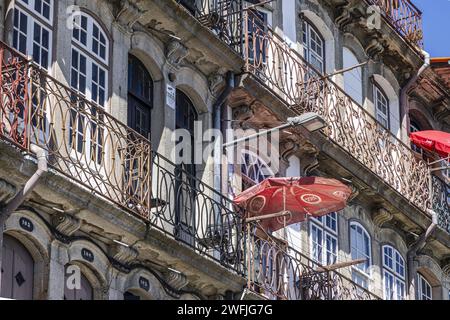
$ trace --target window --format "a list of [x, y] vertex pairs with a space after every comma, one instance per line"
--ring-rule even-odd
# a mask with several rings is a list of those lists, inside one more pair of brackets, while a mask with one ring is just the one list
[[242, 159], [241, 170], [243, 182], [243, 190], [247, 189], [247, 188], [257, 184], [268, 178], [275, 176], [268, 164], [255, 154], [249, 150], [242, 152]]
[[[358, 103], [361, 105], [363, 104], [362, 81], [362, 71], [361, 67], [350, 70], [344, 73], [344, 88], [346, 93]], [[355, 55], [348, 48], [344, 47], [343, 50], [343, 67], [344, 69], [353, 67], [359, 64], [359, 62]]]
[[325, 216], [311, 219], [310, 230], [310, 237], [311, 255], [312, 259], [322, 265], [331, 265], [337, 263], [338, 243], [338, 238], [337, 213], [332, 213]]
[[405, 265], [405, 261], [397, 250], [391, 246], [387, 245], [382, 247], [383, 265], [384, 298], [387, 300], [404, 300], [406, 293], [405, 276], [406, 272]]
[[141, 61], [135, 57], [130, 55], [128, 62], [128, 125], [146, 138], [150, 138], [150, 126], [153, 95], [153, 81], [149, 73]]
[[256, 9], [252, 9], [248, 11], [248, 19], [247, 23], [248, 33], [249, 40], [248, 38], [249, 47], [248, 51], [249, 59], [255, 67], [260, 67], [267, 63], [268, 45], [268, 41], [266, 38], [267, 31], [269, 23], [269, 13], [261, 10]]
[[50, 69], [52, 46], [52, 0], [21, 0], [16, 2], [14, 10], [13, 25], [13, 47], [24, 54], [32, 56], [34, 61], [43, 68]]
[[432, 288], [428, 281], [420, 274], [418, 274], [417, 277], [417, 287], [418, 299], [421, 300], [432, 300]]
[[374, 99], [376, 116], [376, 120], [380, 123], [386, 128], [389, 128], [389, 102], [387, 97], [383, 91], [377, 86], [379, 85], [374, 84]]
[[303, 20], [303, 38], [304, 58], [321, 73], [325, 73], [325, 42], [320, 34], [313, 25], [306, 20]]
[[368, 233], [360, 224], [356, 222], [352, 222], [350, 225], [350, 240], [351, 252], [352, 260], [361, 259], [366, 259], [366, 262], [353, 266], [353, 271], [352, 276], [354, 281], [363, 287], [367, 289], [368, 287], [368, 278], [370, 277], [371, 255], [371, 240]]
[[[106, 35], [92, 17], [83, 13], [74, 17], [74, 27], [72, 37], [71, 78], [71, 87], [83, 97], [94, 105], [101, 108], [105, 108], [107, 98], [108, 66], [108, 44]], [[77, 106], [72, 110], [71, 117], [71, 122], [70, 143], [73, 149], [80, 153], [84, 153], [84, 159], [100, 164], [103, 163], [104, 134], [102, 124], [104, 115], [94, 107], [89, 107], [82, 101], [75, 101]]]
[[[411, 119], [410, 122], [410, 133], [419, 132], [420, 130], [421, 132], [420, 127], [415, 121]], [[419, 147], [413, 143], [411, 143], [411, 146], [412, 150], [420, 154], [423, 154], [423, 149]]]

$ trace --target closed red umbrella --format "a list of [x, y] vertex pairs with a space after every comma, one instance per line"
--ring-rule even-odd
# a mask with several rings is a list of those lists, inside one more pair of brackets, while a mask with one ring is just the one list
[[445, 158], [449, 157], [450, 153], [450, 133], [439, 131], [427, 130], [429, 131], [422, 131], [411, 133], [410, 138], [413, 143], [422, 148], [429, 151], [434, 152]]
[[[318, 177], [304, 177], [302, 178], [270, 178], [246, 190], [234, 199], [235, 203], [243, 207], [247, 210], [246, 220], [259, 220], [261, 226], [267, 230], [274, 231], [278, 230], [288, 225], [306, 220], [307, 215], [318, 217], [333, 212], [341, 210], [345, 207], [348, 199], [351, 194], [351, 189], [337, 180]], [[284, 214], [287, 210], [288, 214]]]

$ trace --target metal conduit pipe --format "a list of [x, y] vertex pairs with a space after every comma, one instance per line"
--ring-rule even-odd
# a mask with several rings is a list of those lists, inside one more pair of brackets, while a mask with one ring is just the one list
[[[408, 81], [406, 85], [402, 88], [400, 95], [400, 100], [401, 116], [404, 120], [402, 122], [406, 121], [407, 117], [407, 113], [409, 109], [409, 102], [407, 97], [408, 93], [408, 92], [416, 82], [424, 71], [430, 66], [430, 54], [422, 49], [422, 55], [423, 53], [425, 59], [424, 63], [417, 73], [412, 76]], [[400, 123], [401, 127], [403, 123]], [[404, 123], [406, 127], [406, 123]]]
[[[48, 169], [47, 162], [47, 158], [46, 151], [40, 147], [32, 144], [29, 149], [35, 154], [37, 158], [37, 170], [29, 179], [25, 184], [23, 188], [15, 195], [13, 199], [9, 201], [6, 205], [0, 208], [0, 266], [2, 265], [3, 237], [3, 233], [4, 225], [6, 221], [13, 212], [22, 204], [25, 199], [35, 187], [41, 177]], [[0, 291], [1, 289], [1, 273], [0, 275]]]
[[414, 296], [415, 298], [416, 292], [415, 273], [413, 269], [414, 265], [414, 259], [419, 251], [425, 247], [427, 241], [434, 232], [438, 224], [438, 217], [437, 213], [429, 209], [428, 212], [432, 218], [432, 222], [427, 229], [417, 240], [410, 248], [407, 253], [407, 260], [409, 291], [410, 297]]

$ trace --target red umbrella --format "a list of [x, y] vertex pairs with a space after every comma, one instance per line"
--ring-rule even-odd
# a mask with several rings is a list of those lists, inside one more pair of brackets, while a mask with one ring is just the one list
[[438, 153], [441, 156], [445, 158], [449, 157], [450, 153], [450, 133], [439, 131], [427, 130], [429, 131], [423, 131], [411, 133], [410, 138], [413, 143], [422, 148], [429, 151]]
[[259, 220], [262, 227], [267, 230], [276, 231], [288, 225], [306, 220], [307, 215], [318, 217], [333, 212], [341, 210], [346, 206], [347, 200], [351, 194], [351, 189], [342, 183], [334, 179], [329, 179], [318, 177], [304, 177], [302, 178], [270, 178], [246, 190], [235, 198], [234, 202], [247, 210], [246, 220], [249, 221]]

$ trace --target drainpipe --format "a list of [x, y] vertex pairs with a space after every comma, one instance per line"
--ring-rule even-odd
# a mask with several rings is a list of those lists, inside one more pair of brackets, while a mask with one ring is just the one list
[[[36, 171], [29, 179], [25, 184], [23, 188], [15, 195], [13, 199], [8, 202], [4, 207], [0, 209], [0, 266], [2, 265], [3, 237], [4, 224], [11, 214], [19, 207], [34, 188], [37, 184], [40, 178], [47, 170], [47, 158], [45, 150], [37, 146], [32, 144], [30, 147], [31, 152], [35, 153], [37, 158], [37, 165], [38, 167]], [[0, 290], [1, 288], [1, 273], [0, 275]]]
[[417, 73], [414, 75], [409, 79], [407, 84], [402, 88], [401, 93], [400, 100], [401, 108], [401, 112], [404, 117], [404, 122], [407, 118], [407, 112], [409, 109], [408, 92], [416, 82], [422, 74], [430, 65], [430, 54], [424, 50], [422, 50], [422, 54], [423, 54], [425, 58], [425, 62], [424, 63]]
[[430, 237], [434, 232], [438, 224], [438, 216], [436, 212], [432, 210], [428, 209], [427, 212], [432, 216], [432, 222], [425, 232], [421, 235], [408, 251], [407, 254], [408, 276], [409, 280], [409, 291], [410, 297], [416, 297], [416, 290], [415, 290], [417, 286], [415, 278], [415, 273], [413, 269], [414, 262], [414, 258], [416, 257], [418, 252], [425, 247], [426, 243]]
[[[221, 130], [222, 126], [221, 127], [222, 111], [222, 107], [226, 100], [228, 96], [235, 87], [235, 77], [234, 73], [230, 71], [226, 76], [226, 87], [216, 101], [213, 107], [213, 128]], [[220, 193], [222, 189], [222, 181], [221, 168], [222, 170], [221, 162], [216, 162], [215, 160], [214, 165], [214, 180], [213, 184], [216, 191]], [[222, 149], [218, 150], [222, 155]], [[217, 148], [222, 148], [222, 145]]]

